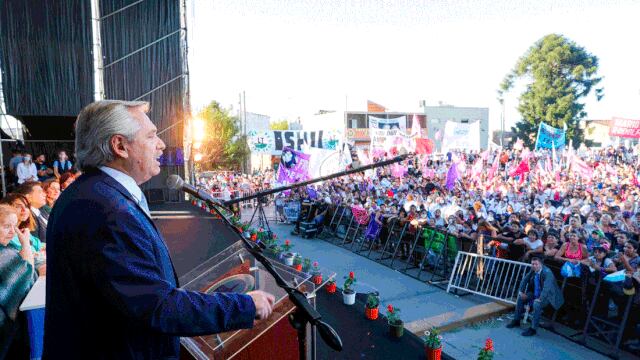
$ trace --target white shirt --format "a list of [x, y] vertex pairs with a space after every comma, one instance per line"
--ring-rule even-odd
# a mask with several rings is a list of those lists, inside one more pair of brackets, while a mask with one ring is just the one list
[[37, 169], [34, 163], [27, 165], [23, 162], [17, 164], [16, 171], [18, 178], [18, 184], [22, 184], [29, 179], [37, 181]]
[[127, 174], [115, 169], [101, 165], [100, 170], [102, 171], [114, 179], [124, 187], [132, 196], [136, 201], [140, 204], [144, 195], [142, 191], [133, 178]]

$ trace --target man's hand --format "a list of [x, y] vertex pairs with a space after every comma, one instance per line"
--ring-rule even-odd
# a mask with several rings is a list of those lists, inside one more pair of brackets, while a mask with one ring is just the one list
[[528, 298], [526, 294], [522, 292], [519, 293], [521, 299], [523, 300], [521, 301], [527, 301]]
[[251, 296], [256, 308], [256, 319], [263, 320], [267, 318], [271, 315], [273, 306], [275, 301], [275, 297], [271, 294], [263, 291], [257, 290], [259, 291], [252, 291], [247, 293], [247, 295]]

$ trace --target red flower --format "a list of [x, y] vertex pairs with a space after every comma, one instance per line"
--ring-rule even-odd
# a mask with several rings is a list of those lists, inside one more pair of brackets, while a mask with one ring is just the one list
[[485, 346], [485, 350], [493, 352], [494, 351], [494, 347], [492, 339], [488, 338], [486, 340]]
[[285, 245], [289, 246], [290, 245], [290, 241], [289, 240], [285, 240]]
[[314, 267], [317, 267], [318, 266], [318, 262], [316, 261], [314, 261], [313, 264]]
[[393, 313], [394, 311], [393, 305], [389, 304], [387, 307], [387, 309], [389, 313]]
[[352, 279], [354, 279], [354, 272], [350, 272], [349, 274], [349, 278]]

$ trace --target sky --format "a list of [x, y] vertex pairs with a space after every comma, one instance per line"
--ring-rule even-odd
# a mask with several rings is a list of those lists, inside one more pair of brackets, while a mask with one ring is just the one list
[[[640, 50], [637, 17], [640, 12], [640, 1], [551, 0], [439, 1], [328, 0], [322, 1], [298, 0], [189, 0], [187, 13], [191, 102], [194, 113], [212, 100], [237, 110], [240, 92], [246, 92], [246, 111], [269, 115], [274, 120], [304, 117], [322, 110], [365, 111], [367, 99], [379, 103], [390, 111], [420, 112], [419, 102], [424, 99], [429, 107], [442, 103], [464, 107], [489, 107], [490, 130], [499, 129], [502, 109], [495, 96], [501, 81], [531, 45], [549, 33], [562, 34], [599, 58], [604, 98], [598, 102], [592, 94], [585, 100], [588, 119], [609, 119], [614, 116], [640, 119]], [[519, 96], [527, 82], [523, 80], [505, 96], [505, 117], [508, 127], [520, 119], [516, 109]]]

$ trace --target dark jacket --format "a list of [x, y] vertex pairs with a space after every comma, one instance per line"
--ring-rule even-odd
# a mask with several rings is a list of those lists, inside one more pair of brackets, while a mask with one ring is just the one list
[[31, 213], [35, 220], [36, 225], [35, 229], [30, 233], [39, 239], [43, 242], [46, 242], [47, 234], [47, 224], [43, 219], [48, 222], [49, 213], [45, 212], [40, 209], [40, 216], [36, 216], [33, 210]]
[[177, 359], [179, 354], [179, 336], [194, 336], [252, 327], [256, 308], [248, 295], [216, 293], [208, 295], [177, 288], [177, 279], [166, 245], [154, 224], [124, 187], [100, 170], [95, 169], [87, 172], [65, 190], [57, 201], [49, 219], [47, 249], [47, 272], [44, 359]]
[[[540, 299], [547, 299], [555, 309], [559, 309], [563, 305], [564, 301], [563, 295], [558, 286], [555, 278], [551, 270], [543, 264], [540, 276], [541, 290]], [[523, 293], [533, 294], [534, 288], [534, 272], [530, 271], [522, 280], [520, 284], [519, 291]]]

